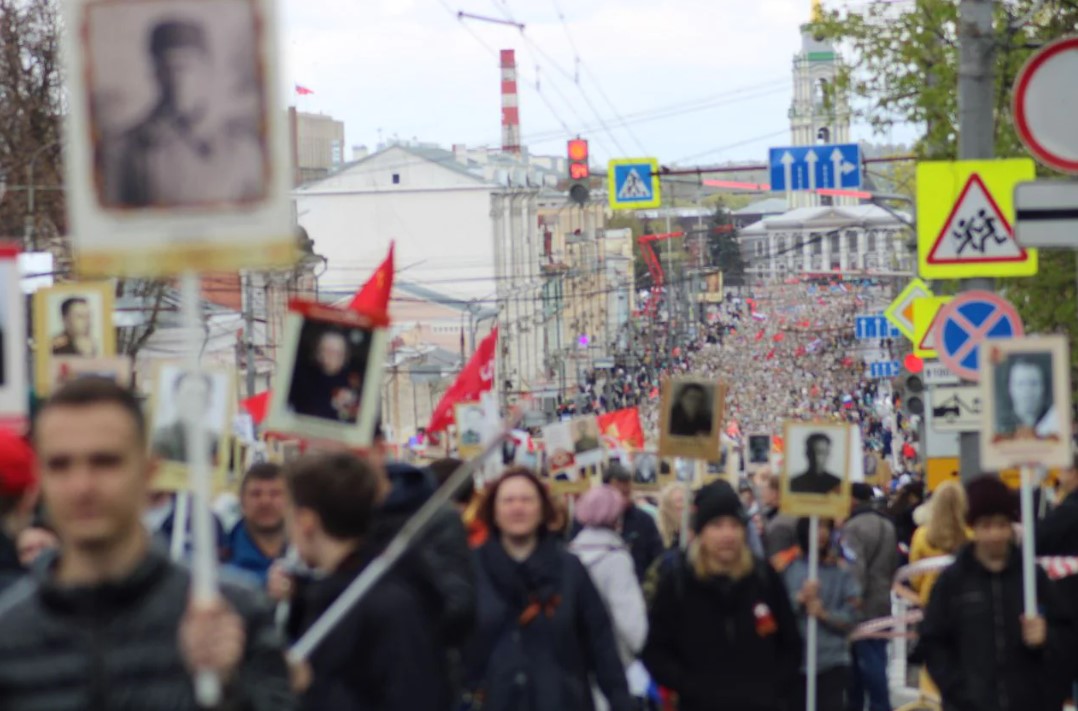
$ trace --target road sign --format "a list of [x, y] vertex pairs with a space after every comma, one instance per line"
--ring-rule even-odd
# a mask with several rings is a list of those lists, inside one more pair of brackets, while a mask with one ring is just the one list
[[1035, 275], [1037, 271], [1037, 255], [1035, 250], [1025, 250], [1015, 240], [1012, 226], [1014, 222], [1014, 189], [1018, 183], [1034, 179], [1035, 167], [1033, 160], [1024, 158], [988, 161], [925, 162], [917, 165], [917, 221], [919, 276], [930, 279], [952, 279], [974, 277], [1014, 277]]
[[913, 310], [913, 302], [919, 298], [931, 297], [932, 293], [925, 282], [915, 277], [887, 308], [884, 313], [887, 318], [905, 337], [913, 341], [914, 333]]
[[981, 388], [976, 385], [953, 388], [935, 388], [930, 391], [930, 405], [934, 430], [944, 432], [974, 432], [980, 430], [982, 409]]
[[632, 159], [615, 159], [608, 162], [608, 198], [611, 209], [647, 209], [661, 206], [661, 189], [659, 177], [659, 162], [653, 158], [634, 158]]
[[951, 369], [937, 361], [925, 363], [923, 371], [923, 382], [927, 385], [931, 386], [948, 385], [958, 385], [961, 379], [949, 370]]
[[1015, 84], [1013, 113], [1018, 136], [1033, 155], [1044, 165], [1065, 172], [1078, 173], [1078, 134], [1074, 130], [1074, 119], [1078, 109], [1078, 84], [1074, 81], [1078, 73], [1078, 36], [1072, 36], [1050, 43], [1032, 56], [1020, 72]]
[[884, 315], [859, 315], [855, 317], [855, 338], [862, 340], [896, 338], [902, 335], [901, 332], [890, 323]]
[[993, 293], [985, 291], [967, 291], [957, 296], [940, 310], [934, 325], [940, 361], [954, 373], [964, 379], [976, 382], [980, 380], [980, 347], [986, 340], [1016, 338], [1024, 335], [1023, 325], [1014, 307], [1005, 299]]
[[1041, 180], [1019, 184], [1015, 192], [1016, 214], [1015, 234], [1019, 243], [1026, 247], [1057, 247], [1075, 249], [1078, 245], [1078, 182], [1057, 180]]
[[891, 361], [886, 361], [869, 363], [869, 376], [872, 378], [888, 378], [897, 377], [901, 371], [901, 364], [896, 360]]
[[772, 191], [791, 191], [848, 188], [858, 188], [862, 185], [860, 145], [855, 144], [834, 144], [828, 145], [771, 148], [769, 153], [770, 173], [770, 186]]
[[937, 358], [936, 345], [933, 340], [932, 325], [941, 307], [950, 301], [951, 297], [926, 297], [914, 301], [914, 325], [913, 351], [919, 358]]

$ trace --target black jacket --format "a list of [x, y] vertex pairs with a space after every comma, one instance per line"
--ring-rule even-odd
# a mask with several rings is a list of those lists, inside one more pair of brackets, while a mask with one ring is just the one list
[[[429, 617], [423, 614], [417, 594], [394, 570], [381, 579], [313, 652], [309, 660], [313, 673], [313, 685], [304, 693], [302, 708], [311, 711], [444, 711], [450, 706], [449, 692], [445, 678], [443, 655]], [[377, 551], [368, 544], [345, 559], [334, 573], [301, 586], [291, 608], [289, 632], [297, 637], [307, 630], [373, 559]]]
[[[1036, 551], [1039, 556], [1078, 556], [1078, 490], [1068, 496], [1042, 520], [1038, 522], [1036, 533]], [[1070, 575], [1055, 582], [1056, 589], [1061, 601], [1068, 606], [1071, 617], [1078, 625], [1078, 575]], [[1072, 675], [1078, 679], [1078, 666]]]
[[784, 708], [796, 685], [802, 657], [802, 638], [783, 582], [768, 565], [756, 560], [754, 572], [736, 582], [728, 578], [698, 579], [685, 555], [679, 553], [676, 563], [669, 565], [660, 581], [649, 615], [649, 636], [641, 659], [656, 682], [678, 693], [680, 711], [776, 711]]
[[1037, 568], [1038, 605], [1048, 624], [1048, 638], [1044, 647], [1036, 650], [1026, 647], [1022, 639], [1020, 617], [1023, 613], [1023, 589], [1020, 551], [1013, 547], [1007, 567], [998, 575], [988, 571], [974, 556], [972, 544], [959, 551], [954, 565], [943, 571], [935, 585], [922, 623], [919, 647], [923, 653], [927, 669], [940, 689], [946, 711], [1059, 711], [1066, 691], [1068, 661], [1076, 650], [1073, 624], [1042, 569]]
[[27, 573], [22, 566], [19, 560], [15, 543], [4, 531], [0, 530], [0, 593], [13, 585]]
[[576, 557], [564, 551], [550, 536], [542, 539], [536, 551], [522, 564], [510, 559], [495, 536], [476, 552], [478, 579], [478, 620], [474, 636], [464, 651], [469, 690], [483, 697], [483, 711], [590, 711], [594, 708], [589, 676], [593, 676], [614, 711], [629, 711], [633, 708], [609, 615], [585, 568]]
[[[59, 587], [49, 578], [53, 565], [43, 565], [39, 574], [18, 582], [0, 600], [0, 707], [6, 711], [88, 711], [197, 710], [191, 678], [181, 658], [177, 636], [178, 624], [189, 602], [190, 576], [186, 569], [172, 563], [161, 550], [152, 549], [134, 571], [121, 581], [88, 588]], [[225, 710], [272, 711], [295, 708], [281, 646], [269, 609], [251, 591], [224, 584], [221, 592], [246, 622], [246, 647], [244, 660], [235, 680], [225, 688]]]

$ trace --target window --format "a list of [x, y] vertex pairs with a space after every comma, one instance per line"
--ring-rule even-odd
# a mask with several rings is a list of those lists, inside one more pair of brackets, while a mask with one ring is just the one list
[[877, 246], [876, 231], [869, 231], [868, 233], [867, 252], [874, 252], [877, 250]]
[[846, 237], [847, 235], [847, 248], [849, 253], [853, 254], [857, 252], [857, 248], [858, 238], [857, 233], [853, 231], [848, 231]]
[[840, 236], [837, 234], [831, 234], [829, 240], [830, 244], [829, 247], [829, 251], [831, 255], [836, 256], [840, 253]]
[[399, 173], [395, 173], [393, 174], [392, 175], [392, 182], [395, 186], [396, 185], [400, 184], [400, 175]]

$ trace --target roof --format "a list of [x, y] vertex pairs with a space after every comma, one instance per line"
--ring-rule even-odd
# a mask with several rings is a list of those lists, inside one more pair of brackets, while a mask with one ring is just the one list
[[732, 212], [733, 215], [767, 215], [780, 214], [786, 212], [788, 208], [787, 199], [778, 197], [772, 197], [756, 201], [744, 207]]
[[[395, 280], [392, 287], [394, 293], [402, 292], [410, 297], [439, 305], [462, 312], [468, 312], [472, 307], [472, 300], [458, 298], [412, 282]], [[335, 295], [327, 299], [333, 306], [343, 308], [350, 303], [355, 295], [339, 296]]]
[[446, 169], [467, 177], [482, 185], [487, 183], [483, 176], [472, 167], [478, 168], [479, 164], [472, 162], [467, 166], [460, 162], [452, 152], [441, 148], [400, 144], [394, 144], [358, 160], [342, 164], [338, 169], [321, 178], [299, 186], [298, 190], [303, 190], [317, 185], [327, 180], [336, 178], [356, 168], [372, 162], [390, 152], [396, 150], [402, 151], [422, 160], [436, 164]]
[[745, 236], [762, 235], [772, 230], [781, 229], [805, 229], [867, 225], [884, 226], [899, 226], [903, 224], [891, 213], [876, 205], [858, 205], [854, 206], [830, 206], [798, 208], [781, 214], [767, 217], [742, 229], [740, 235]]

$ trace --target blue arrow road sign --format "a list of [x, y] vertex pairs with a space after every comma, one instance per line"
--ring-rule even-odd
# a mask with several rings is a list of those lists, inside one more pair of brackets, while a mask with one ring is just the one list
[[862, 340], [897, 338], [903, 334], [883, 315], [860, 315], [855, 317], [855, 338]]
[[899, 361], [895, 360], [893, 361], [874, 362], [869, 364], [870, 370], [869, 374], [871, 378], [886, 378], [895, 377], [899, 375], [901, 367]]
[[789, 191], [848, 188], [860, 188], [862, 184], [860, 146], [856, 144], [834, 144], [828, 145], [771, 148], [769, 160], [770, 168], [770, 186], [772, 191]]

